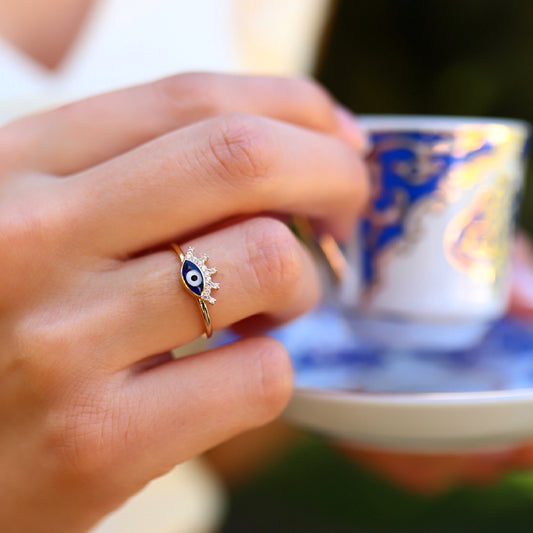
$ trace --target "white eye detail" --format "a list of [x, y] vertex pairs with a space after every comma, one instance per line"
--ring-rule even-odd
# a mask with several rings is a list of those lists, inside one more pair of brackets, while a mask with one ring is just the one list
[[202, 283], [202, 278], [199, 272], [198, 272], [194, 270], [190, 270], [186, 275], [186, 280], [188, 284], [192, 287], [197, 287], [201, 285]]

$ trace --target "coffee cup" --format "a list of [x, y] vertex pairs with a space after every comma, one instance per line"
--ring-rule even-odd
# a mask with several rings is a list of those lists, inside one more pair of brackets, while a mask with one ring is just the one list
[[371, 178], [371, 196], [367, 210], [346, 250], [350, 269], [341, 289], [341, 300], [356, 331], [370, 342], [403, 348], [460, 349], [477, 343], [493, 322], [504, 314], [508, 305], [510, 248], [523, 184], [529, 132], [529, 124], [516, 120], [458, 117], [382, 116], [360, 116], [360, 124], [368, 134], [372, 147], [368, 160]]

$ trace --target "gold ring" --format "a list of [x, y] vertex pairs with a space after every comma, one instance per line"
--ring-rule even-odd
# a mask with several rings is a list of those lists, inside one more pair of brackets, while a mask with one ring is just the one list
[[211, 275], [216, 273], [216, 268], [208, 268], [205, 264], [208, 258], [206, 254], [198, 258], [194, 256], [194, 248], [189, 247], [185, 255], [178, 244], [172, 243], [171, 247], [178, 257], [181, 263], [180, 274], [183, 284], [187, 291], [197, 300], [205, 327], [205, 332], [208, 339], [212, 334], [212, 326], [210, 317], [206, 302], [214, 304], [216, 299], [211, 296], [211, 290], [220, 288], [219, 283], [211, 281]]

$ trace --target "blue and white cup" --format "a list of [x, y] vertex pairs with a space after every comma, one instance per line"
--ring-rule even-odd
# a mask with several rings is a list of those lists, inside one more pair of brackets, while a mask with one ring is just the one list
[[453, 349], [475, 344], [483, 335], [493, 321], [504, 314], [508, 303], [510, 247], [523, 183], [529, 132], [529, 125], [522, 121], [481, 118], [382, 115], [360, 117], [361, 126], [367, 131], [373, 148], [369, 158], [372, 185], [370, 204], [357, 235], [347, 250], [352, 270], [341, 292], [343, 301], [354, 311], [353, 324], [360, 334], [371, 341], [403, 348], [420, 348]]

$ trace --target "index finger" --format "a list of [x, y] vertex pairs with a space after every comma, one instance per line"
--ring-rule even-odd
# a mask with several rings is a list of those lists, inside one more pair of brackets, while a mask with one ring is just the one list
[[338, 134], [357, 148], [364, 149], [365, 145], [363, 134], [349, 117], [348, 113], [337, 106], [325, 89], [311, 80], [291, 78], [246, 76], [200, 73], [188, 73], [174, 76], [150, 83], [97, 96], [61, 107], [52, 111], [23, 118], [3, 128], [0, 138], [1, 159], [5, 165], [8, 160], [12, 166], [22, 165], [57, 175], [65, 175], [83, 170], [100, 163], [171, 131], [210, 117], [233, 112], [262, 115], [325, 132]]

